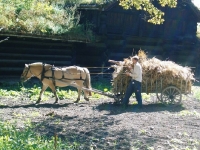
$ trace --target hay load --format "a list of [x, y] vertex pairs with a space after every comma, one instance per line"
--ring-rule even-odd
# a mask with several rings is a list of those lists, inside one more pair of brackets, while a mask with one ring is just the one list
[[[194, 80], [194, 75], [189, 67], [184, 67], [177, 64], [171, 61], [162, 61], [154, 57], [155, 58], [148, 59], [146, 54], [144, 51], [140, 50], [138, 53], [139, 59], [140, 57], [139, 62], [141, 65], [143, 70], [142, 91], [148, 94], [149, 93], [157, 93], [155, 92], [161, 93], [163, 89], [171, 85], [177, 87], [182, 93], [186, 94], [191, 92], [192, 83], [195, 79]], [[125, 72], [128, 72], [127, 66], [129, 65], [133, 65], [131, 60], [131, 56], [130, 58], [125, 58], [124, 61], [119, 61], [109, 60], [110, 63], [114, 63], [115, 64], [110, 67], [112, 67], [116, 70], [113, 73], [113, 93], [118, 94], [125, 94], [128, 85], [131, 79], [130, 77], [126, 76]]]

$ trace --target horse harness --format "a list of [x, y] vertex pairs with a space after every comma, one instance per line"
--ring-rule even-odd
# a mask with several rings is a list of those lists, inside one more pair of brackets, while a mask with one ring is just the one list
[[[50, 66], [52, 67], [47, 70], [45, 70], [45, 64], [43, 64], [43, 69], [41, 75], [41, 80], [42, 82], [44, 78], [51, 79], [52, 79], [54, 86], [55, 84], [55, 79], [56, 79], [55, 76], [55, 70], [59, 67]], [[61, 80], [63, 79], [68, 80], [81, 80], [85, 81], [86, 80], [82, 78], [82, 74], [80, 70], [80, 78], [74, 79], [65, 78], [64, 73], [66, 71], [63, 71], [62, 68], [58, 68], [62, 70], [62, 74], [62, 78], [56, 80]], [[52, 73], [52, 77], [45, 76], [45, 73], [50, 70], [51, 68]], [[85, 70], [84, 71], [85, 73]]]

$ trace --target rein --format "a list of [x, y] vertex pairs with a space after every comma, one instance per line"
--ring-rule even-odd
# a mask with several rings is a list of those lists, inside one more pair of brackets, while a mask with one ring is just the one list
[[[39, 74], [38, 75], [35, 75], [32, 73], [32, 71], [31, 71], [31, 66], [30, 65], [28, 65], [28, 68], [25, 74], [24, 77], [26, 77], [29, 71], [29, 70], [32, 76], [38, 77], [39, 75], [44, 74], [44, 67], [43, 68], [42, 72]], [[42, 75], [41, 78], [42, 78]], [[44, 65], [43, 65], [44, 66]]]

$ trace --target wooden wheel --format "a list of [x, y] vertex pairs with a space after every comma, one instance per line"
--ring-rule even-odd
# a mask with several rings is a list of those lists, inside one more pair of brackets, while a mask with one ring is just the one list
[[181, 91], [176, 87], [174, 86], [170, 86], [166, 88], [162, 91], [161, 96], [161, 102], [165, 104], [180, 104], [182, 99], [182, 95]]
[[158, 100], [162, 102], [161, 100], [162, 98], [161, 97], [161, 93], [158, 93], [157, 91], [156, 95]]

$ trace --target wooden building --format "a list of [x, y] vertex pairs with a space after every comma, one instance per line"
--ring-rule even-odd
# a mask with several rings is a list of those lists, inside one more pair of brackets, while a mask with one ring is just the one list
[[[166, 7], [162, 8], [157, 4], [156, 5], [165, 12], [165, 22], [161, 25], [154, 25], [147, 22], [148, 16], [145, 12], [133, 9], [129, 10], [124, 10], [117, 1], [104, 6], [99, 6], [95, 4], [86, 5], [82, 4], [78, 9], [81, 13], [81, 18], [80, 23], [92, 29], [95, 36], [95, 41], [91, 42], [78, 42], [70, 41], [67, 39], [60, 39], [40, 37], [35, 37], [11, 35], [9, 40], [0, 44], [0, 61], [2, 65], [0, 67], [0, 76], [20, 76], [25, 63], [30, 63], [40, 61], [53, 64], [56, 66], [78, 65], [88, 67], [98, 67], [111, 65], [107, 62], [108, 59], [121, 60], [134, 54], [140, 49], [145, 50], [148, 54], [149, 57], [156, 57], [163, 60], [168, 59], [180, 64], [199, 68], [199, 42], [196, 36], [197, 26], [197, 22], [200, 22], [200, 12], [193, 4], [190, 0], [178, 0], [178, 6], [175, 8], [170, 8]], [[8, 36], [8, 35], [4, 34], [0, 34], [0, 40]]]
[[[90, 10], [90, 6], [84, 5], [80, 8], [81, 13], [83, 14], [82, 23], [90, 22], [94, 25], [94, 29], [95, 33], [101, 37], [101, 42], [106, 44], [107, 51], [112, 55], [112, 53], [119, 55], [122, 53], [120, 59], [124, 57], [124, 55], [127, 56], [131, 55], [133, 48], [137, 51], [141, 48], [147, 51], [151, 55], [159, 55], [157, 56], [165, 59], [166, 55], [172, 60], [174, 60], [173, 53], [177, 51], [183, 52], [184, 50], [189, 48], [197, 43], [196, 30], [197, 32], [197, 24], [200, 20], [200, 13], [198, 9], [190, 2], [179, 0], [176, 8], [172, 8], [157, 6], [165, 12], [165, 20], [164, 24], [160, 25], [155, 25], [147, 22], [148, 16], [143, 11], [139, 11], [135, 9], [125, 10], [116, 2], [113, 3], [104, 8], [94, 9], [94, 5]], [[185, 59], [181, 59], [183, 63]]]

